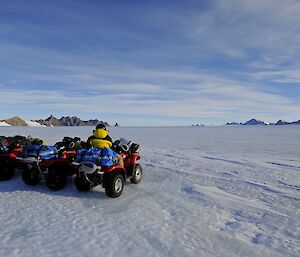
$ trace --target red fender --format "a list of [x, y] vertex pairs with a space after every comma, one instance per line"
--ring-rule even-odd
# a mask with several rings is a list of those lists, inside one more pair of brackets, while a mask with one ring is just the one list
[[125, 168], [127, 168], [135, 165], [138, 160], [140, 160], [140, 154], [138, 153], [134, 153], [134, 154], [127, 156], [126, 157], [124, 160], [124, 164]]

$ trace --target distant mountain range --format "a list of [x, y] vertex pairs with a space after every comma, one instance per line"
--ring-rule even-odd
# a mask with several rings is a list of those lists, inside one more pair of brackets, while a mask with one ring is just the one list
[[292, 122], [288, 122], [280, 120], [278, 122], [274, 124], [272, 123], [269, 124], [271, 125], [300, 125], [300, 120]]
[[292, 122], [288, 122], [280, 120], [275, 123], [270, 123], [268, 124], [263, 121], [258, 120], [254, 119], [252, 119], [244, 123], [231, 122], [229, 122], [225, 124], [230, 126], [241, 125], [276, 125], [274, 126], [283, 125], [300, 125], [300, 120]]
[[[69, 116], [58, 119], [52, 115], [45, 119], [40, 119], [36, 120], [26, 121], [21, 118], [17, 116], [4, 120], [0, 120], [0, 126], [22, 126], [41, 127], [41, 126], [45, 127], [68, 126], [95, 126], [99, 124], [103, 124], [106, 126], [111, 126], [107, 122], [103, 121], [99, 121], [98, 119], [92, 119], [85, 121], [75, 116], [71, 117]], [[287, 122], [282, 120], [280, 120], [275, 123], [270, 123], [268, 124], [262, 121], [255, 119], [250, 119], [244, 123], [230, 122], [226, 123], [226, 125], [231, 126], [241, 126], [270, 125], [280, 126], [287, 125], [300, 125], [300, 120], [291, 122]], [[199, 124], [195, 124], [191, 126], [203, 126], [205, 125]], [[119, 126], [117, 122], [114, 126]]]
[[205, 125], [198, 123], [196, 124], [191, 125], [197, 127], [201, 126], [205, 126]]
[[99, 124], [105, 124], [103, 125], [108, 126], [110, 125], [106, 122], [97, 120], [98, 119], [92, 119], [85, 121], [75, 116], [71, 117], [67, 116], [68, 117], [62, 117], [59, 119], [51, 115], [51, 116], [44, 120], [45, 119], [34, 120], [30, 121], [26, 121], [21, 118], [17, 116], [8, 119], [2, 120], [0, 120], [0, 126], [32, 126], [36, 127], [41, 126], [47, 127], [66, 126], [95, 126]]

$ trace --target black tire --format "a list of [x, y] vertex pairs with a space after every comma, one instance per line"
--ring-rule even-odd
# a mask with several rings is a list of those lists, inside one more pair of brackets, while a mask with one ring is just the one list
[[30, 168], [27, 166], [26, 165], [23, 169], [22, 174], [22, 178], [24, 183], [28, 185], [32, 186], [36, 185], [40, 183], [40, 179], [38, 167], [34, 166]]
[[105, 191], [107, 196], [114, 198], [118, 197], [122, 194], [124, 186], [124, 177], [122, 174], [118, 173], [114, 173], [110, 174], [107, 174], [105, 178]]
[[50, 167], [47, 176], [46, 181], [46, 185], [49, 189], [53, 191], [57, 191], [63, 189], [65, 186], [67, 182], [67, 178], [68, 174], [67, 171], [67, 167], [63, 166], [52, 166], [54, 167]]
[[92, 185], [91, 184], [90, 182], [85, 179], [85, 178], [78, 175], [76, 175], [75, 178], [74, 183], [77, 189], [82, 192], [86, 192], [90, 190]]
[[140, 164], [136, 164], [133, 168], [132, 177], [130, 178], [130, 182], [134, 184], [136, 184], [140, 183], [141, 179], [142, 179], [142, 175], [143, 171], [142, 170], [142, 166]]
[[6, 163], [5, 161], [0, 163], [0, 181], [10, 180], [15, 174], [15, 165], [13, 163], [7, 162]]

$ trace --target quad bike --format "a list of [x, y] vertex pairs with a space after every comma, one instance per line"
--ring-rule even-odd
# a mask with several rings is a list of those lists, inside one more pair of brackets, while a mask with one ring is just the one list
[[79, 163], [75, 162], [73, 164], [78, 166], [78, 170], [76, 174], [74, 182], [76, 187], [79, 191], [88, 191], [92, 188], [101, 185], [104, 187], [107, 196], [114, 198], [118, 197], [122, 194], [125, 180], [128, 178], [130, 179], [131, 183], [137, 184], [141, 181], [142, 177], [142, 169], [141, 165], [136, 162], [140, 159], [140, 155], [137, 151], [140, 145], [134, 144], [130, 144], [130, 142], [125, 143], [125, 140], [119, 140], [114, 143], [113, 149], [119, 154], [118, 163], [112, 166], [104, 167], [94, 162], [90, 161], [83, 161]]
[[17, 156], [21, 155], [23, 150], [23, 147], [17, 143], [11, 144], [10, 143], [7, 137], [1, 137], [0, 140], [0, 181], [8, 180], [12, 178], [14, 176], [15, 172], [16, 165], [16, 160]]
[[[26, 147], [24, 150], [23, 157], [16, 159], [21, 163], [22, 171], [22, 178], [25, 184], [33, 186], [39, 184], [41, 180], [45, 180], [47, 186], [50, 190], [54, 191], [61, 190], [66, 185], [68, 176], [70, 175], [74, 175], [74, 171], [75, 172], [70, 164], [74, 159], [76, 155], [76, 149], [74, 149], [75, 143], [74, 141], [65, 140], [65, 137], [62, 142], [55, 143], [55, 146], [49, 147], [42, 147], [36, 151], [28, 153]], [[80, 140], [79, 138], [75, 138], [76, 140]]]

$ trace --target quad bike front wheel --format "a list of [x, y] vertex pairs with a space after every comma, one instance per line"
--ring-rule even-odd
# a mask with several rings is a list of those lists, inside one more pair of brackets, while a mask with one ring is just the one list
[[133, 167], [132, 176], [130, 179], [130, 182], [134, 184], [136, 184], [140, 183], [140, 182], [142, 178], [142, 166], [139, 164], [137, 164]]
[[25, 184], [33, 186], [39, 184], [40, 180], [39, 171], [37, 167], [35, 166], [31, 167], [25, 166], [24, 168], [23, 166], [22, 177], [22, 178]]
[[14, 176], [15, 172], [15, 165], [14, 165], [11, 163], [4, 161], [6, 162], [1, 162], [0, 165], [0, 181], [9, 180]]
[[47, 176], [46, 181], [46, 185], [50, 190], [55, 191], [56, 191], [60, 190], [64, 188], [67, 182], [67, 176], [66, 167], [64, 166], [52, 166], [54, 167], [50, 167]]
[[75, 178], [74, 183], [76, 187], [79, 190], [77, 191], [85, 192], [90, 190], [92, 185], [91, 184], [85, 177], [78, 175], [76, 175]]
[[124, 186], [124, 178], [122, 174], [118, 173], [113, 173], [111, 174], [107, 174], [105, 180], [105, 191], [107, 195], [108, 196], [114, 198], [119, 197], [122, 193]]

